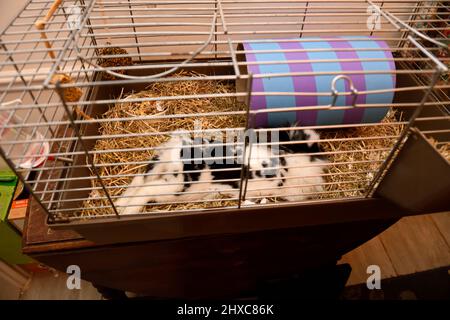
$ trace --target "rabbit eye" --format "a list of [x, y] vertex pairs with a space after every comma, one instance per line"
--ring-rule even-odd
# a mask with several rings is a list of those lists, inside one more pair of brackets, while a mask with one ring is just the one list
[[265, 161], [262, 162], [262, 167], [264, 168], [268, 167], [268, 163]]

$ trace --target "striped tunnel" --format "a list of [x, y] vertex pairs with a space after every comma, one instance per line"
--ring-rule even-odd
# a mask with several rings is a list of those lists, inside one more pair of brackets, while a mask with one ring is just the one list
[[[263, 74], [294, 73], [312, 73], [308, 75], [303, 75], [283, 77], [274, 77], [254, 78], [252, 89], [252, 93], [262, 93], [262, 95], [253, 95], [251, 101], [251, 110], [274, 108], [324, 106], [331, 104], [332, 98], [328, 96], [263, 95], [267, 92], [295, 92], [326, 93], [331, 91], [331, 83], [334, 77], [342, 72], [351, 78], [355, 87], [359, 91], [366, 91], [395, 88], [396, 79], [394, 71], [395, 67], [391, 51], [385, 42], [372, 37], [352, 36], [337, 37], [331, 41], [322, 40], [318, 38], [303, 38], [299, 41], [283, 41], [283, 39], [266, 42], [243, 42], [248, 71], [254, 75]], [[369, 108], [353, 108], [345, 110], [301, 110], [285, 112], [275, 112], [258, 114], [256, 121], [256, 127], [275, 127], [297, 122], [301, 125], [329, 125], [359, 123], [373, 123], [381, 121], [385, 116], [388, 110], [386, 106], [392, 103], [394, 94], [390, 92], [362, 94], [358, 95], [356, 104], [379, 104], [381, 107]], [[352, 96], [340, 96], [337, 100], [336, 106], [350, 106], [352, 102]], [[339, 92], [350, 91], [348, 82], [340, 79], [335, 86]], [[377, 71], [377, 74], [368, 74], [363, 71]], [[333, 71], [334, 75], [319, 74]], [[275, 64], [259, 62], [277, 61]], [[352, 70], [359, 72], [351, 74]], [[367, 59], [379, 59], [371, 61]]]

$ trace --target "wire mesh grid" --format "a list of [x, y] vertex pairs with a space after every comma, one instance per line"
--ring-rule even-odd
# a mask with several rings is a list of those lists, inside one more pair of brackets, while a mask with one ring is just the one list
[[[436, 119], [432, 125], [423, 122], [420, 128], [423, 132], [443, 155], [448, 159], [450, 151], [449, 123], [450, 119], [449, 115], [450, 111], [449, 100], [450, 102], [450, 96], [449, 73], [448, 70], [442, 73], [431, 93], [428, 105], [435, 107], [435, 111], [432, 115], [428, 110], [424, 110], [421, 118], [431, 118]], [[443, 2], [434, 3], [434, 7], [429, 5], [433, 2], [423, 2], [417, 5], [411, 18], [411, 25], [416, 28], [423, 28], [426, 35], [438, 41], [447, 45], [447, 48], [436, 46], [432, 43], [425, 41], [424, 45], [434, 48], [435, 55], [448, 67], [450, 60], [448, 47], [449, 43], [449, 21], [450, 8], [447, 3]], [[430, 78], [422, 76], [414, 76], [415, 81], [420, 84], [424, 84], [428, 82]], [[419, 62], [415, 62], [416, 68], [421, 68], [422, 64]]]
[[[448, 112], [431, 116], [422, 116], [422, 111], [436, 105], [448, 108], [448, 83], [442, 83], [447, 57], [436, 58], [445, 46], [442, 42], [446, 36], [448, 13], [444, 4], [436, 1], [422, 2], [405, 0], [371, 1], [349, 0], [332, 2], [320, 0], [306, 1], [233, 0], [113, 1], [62, 1], [45, 23], [44, 29], [36, 29], [36, 22], [42, 21], [55, 2], [31, 0], [1, 35], [0, 69], [2, 116], [1, 154], [53, 220], [61, 221], [102, 216], [120, 215], [128, 207], [137, 207], [132, 213], [170, 212], [283, 204], [286, 194], [302, 194], [290, 201], [297, 203], [356, 199], [371, 195], [389, 159], [393, 157], [413, 124], [449, 122]], [[236, 139], [222, 140], [220, 146], [242, 147], [242, 154], [231, 156], [243, 160], [237, 165], [208, 170], [215, 173], [215, 180], [191, 179], [205, 172], [205, 168], [194, 167], [183, 173], [184, 179], [171, 181], [165, 177], [175, 177], [178, 173], [167, 169], [162, 175], [146, 168], [176, 161], [154, 158], [175, 147], [166, 146], [167, 139], [180, 135], [179, 128], [204, 137], [235, 133]], [[388, 110], [385, 120], [372, 123], [296, 123], [292, 125], [258, 127], [258, 117], [266, 119], [302, 111]], [[251, 165], [250, 160], [261, 159], [251, 153], [256, 145], [269, 150], [275, 146], [316, 144], [320, 147], [302, 157], [320, 157], [324, 160], [293, 165], [296, 154], [270, 154], [280, 162], [268, 169], [290, 169], [298, 174], [283, 178], [281, 187], [278, 175], [265, 177], [263, 185], [250, 182], [260, 168]], [[308, 77], [329, 77], [335, 85], [326, 90], [287, 92], [283, 87], [262, 92], [255, 89], [255, 83], [267, 80], [291, 78], [304, 80]], [[319, 133], [316, 139], [282, 142], [275, 139], [262, 143], [243, 138], [250, 129], [261, 136], [312, 129]], [[396, 80], [391, 88], [354, 88], [355, 77], [367, 77], [386, 74]], [[323, 66], [340, 63], [364, 63], [369, 68], [332, 70]], [[360, 98], [365, 95], [392, 95], [394, 100], [382, 103]], [[252, 103], [262, 97], [276, 102], [271, 108], [251, 108]], [[285, 97], [316, 102], [287, 107], [281, 103]], [[287, 63], [298, 65], [315, 64], [316, 68], [308, 70], [282, 69]], [[371, 40], [386, 43], [384, 48], [369, 46]], [[123, 202], [125, 198], [145, 199], [144, 203]], [[395, 66], [389, 69], [377, 69], [378, 62]], [[326, 42], [337, 43], [336, 47], [316, 46]], [[250, 60], [251, 55], [265, 56], [262, 60]], [[287, 61], [278, 60], [279, 53], [289, 57]], [[354, 47], [345, 47], [349, 42], [361, 44]], [[448, 124], [443, 125], [442, 133], [448, 133]], [[263, 71], [277, 65], [276, 72]], [[354, 52], [353, 57], [336, 54]], [[228, 186], [217, 191], [214, 185]], [[380, 56], [370, 54], [379, 51], [386, 54]], [[133, 183], [142, 178], [149, 182]]]

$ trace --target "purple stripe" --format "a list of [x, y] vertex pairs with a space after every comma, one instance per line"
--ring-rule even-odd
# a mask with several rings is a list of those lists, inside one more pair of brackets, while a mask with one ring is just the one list
[[[306, 52], [284, 52], [285, 56], [291, 72], [313, 72], [310, 62], [302, 63], [288, 63], [292, 60], [310, 60]], [[295, 92], [308, 92], [317, 93], [315, 78], [314, 76], [297, 76], [293, 77], [293, 81]], [[297, 121], [302, 125], [307, 126], [316, 124], [318, 110], [309, 110], [303, 111], [297, 110], [296, 113]], [[309, 106], [315, 106], [318, 104], [317, 100], [317, 96], [295, 96], [296, 103], [296, 107]], [[288, 50], [289, 49], [304, 49], [300, 42], [280, 42], [279, 43], [280, 48]]]
[[[252, 95], [250, 105], [250, 110], [266, 109], [267, 105], [266, 96], [262, 95]], [[252, 93], [256, 92], [261, 93], [265, 92], [262, 78], [253, 78], [252, 89]], [[267, 126], [268, 122], [268, 113], [262, 113], [257, 116], [255, 120], [256, 123], [254, 125], [257, 127], [262, 127]], [[247, 65], [248, 71], [254, 75], [261, 74], [258, 64], [251, 64]], [[255, 53], [246, 53], [246, 62], [256, 62], [257, 60]], [[250, 44], [244, 42], [244, 50], [248, 51], [252, 51], [253, 49]]]
[[[345, 110], [343, 121], [344, 124], [351, 123], [361, 123], [364, 115], [364, 109], [360, 108], [354, 108]], [[365, 79], [365, 75], [351, 74], [347, 75], [352, 79], [354, 86], [358, 91], [362, 91], [366, 90]], [[360, 61], [352, 62], [344, 62], [340, 62], [342, 72], [343, 71], [357, 71], [364, 70]], [[341, 51], [337, 50], [336, 54], [339, 59], [359, 59], [359, 58], [355, 50], [351, 51]], [[351, 42], [345, 41], [329, 41], [330, 46], [334, 48], [352, 48]], [[366, 95], [358, 95], [356, 103], [360, 104], [364, 104], [366, 101]], [[353, 96], [349, 95], [351, 96], [346, 96], [346, 103], [348, 106], [352, 105]], [[348, 93], [350, 91], [350, 87], [347, 81], [345, 81], [345, 89]]]
[[[391, 59], [388, 63], [389, 63], [390, 69], [391, 71], [395, 71], [396, 70], [395, 65], [391, 51], [389, 47], [385, 41], [376, 40], [376, 42], [380, 48], [384, 49], [383, 51], [385, 55], [385, 57]], [[396, 74], [394, 73], [392, 74], [393, 88], [397, 87], [396, 86]]]

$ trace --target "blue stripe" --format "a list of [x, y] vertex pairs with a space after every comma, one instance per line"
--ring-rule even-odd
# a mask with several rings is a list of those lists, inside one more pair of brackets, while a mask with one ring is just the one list
[[[295, 92], [295, 90], [292, 77], [275, 77], [273, 78], [263, 78], [264, 92]], [[296, 111], [290, 112], [268, 113], [268, 121], [270, 126], [274, 127], [286, 125], [288, 122], [293, 123], [296, 121]], [[267, 108], [295, 107], [296, 103], [295, 96], [266, 96]], [[289, 73], [290, 69], [288, 64], [265, 64], [259, 65], [260, 73]], [[258, 61], [285, 61], [286, 60], [284, 53], [256, 53], [255, 56]], [[280, 46], [276, 43], [251, 43], [251, 48], [254, 50], [281, 50]]]
[[[345, 110], [319, 110], [317, 118], [317, 125], [322, 125], [341, 124], [343, 121]], [[311, 64], [313, 72], [329, 72], [342, 71], [341, 66], [339, 62], [325, 63], [316, 62]], [[315, 77], [317, 92], [331, 92], [331, 82], [336, 75], [322, 75]], [[332, 51], [328, 51], [326, 52], [308, 52], [307, 54], [310, 59], [318, 60], [331, 59], [337, 59], [336, 53]], [[318, 42], [302, 42], [303, 47], [306, 49], [325, 49], [332, 48], [328, 42], [324, 41]], [[331, 96], [318, 96], [318, 105], [322, 106], [331, 104], [332, 100]], [[336, 85], [336, 89], [340, 92], [345, 92], [345, 83], [341, 79]], [[342, 96], [337, 99], [336, 106], [343, 106], [346, 104], [345, 97]]]
[[[391, 74], [365, 74], [366, 90], [393, 89], [394, 87], [393, 79]], [[389, 108], [383, 107], [378, 108], [366, 108], [364, 113], [363, 120], [364, 123], [377, 122], [381, 121], [386, 114]], [[393, 102], [394, 92], [387, 92], [389, 93], [377, 94], [368, 94], [366, 97], [366, 104], [385, 104]], [[384, 70], [389, 71], [391, 70], [389, 62], [377, 61], [379, 62], [369, 62], [365, 61], [360, 63], [364, 71]], [[386, 58], [385, 52], [381, 50], [379, 51], [355, 51], [360, 59], [374, 58]], [[350, 41], [354, 49], [355, 48], [380, 48], [378, 44], [374, 41]]]

